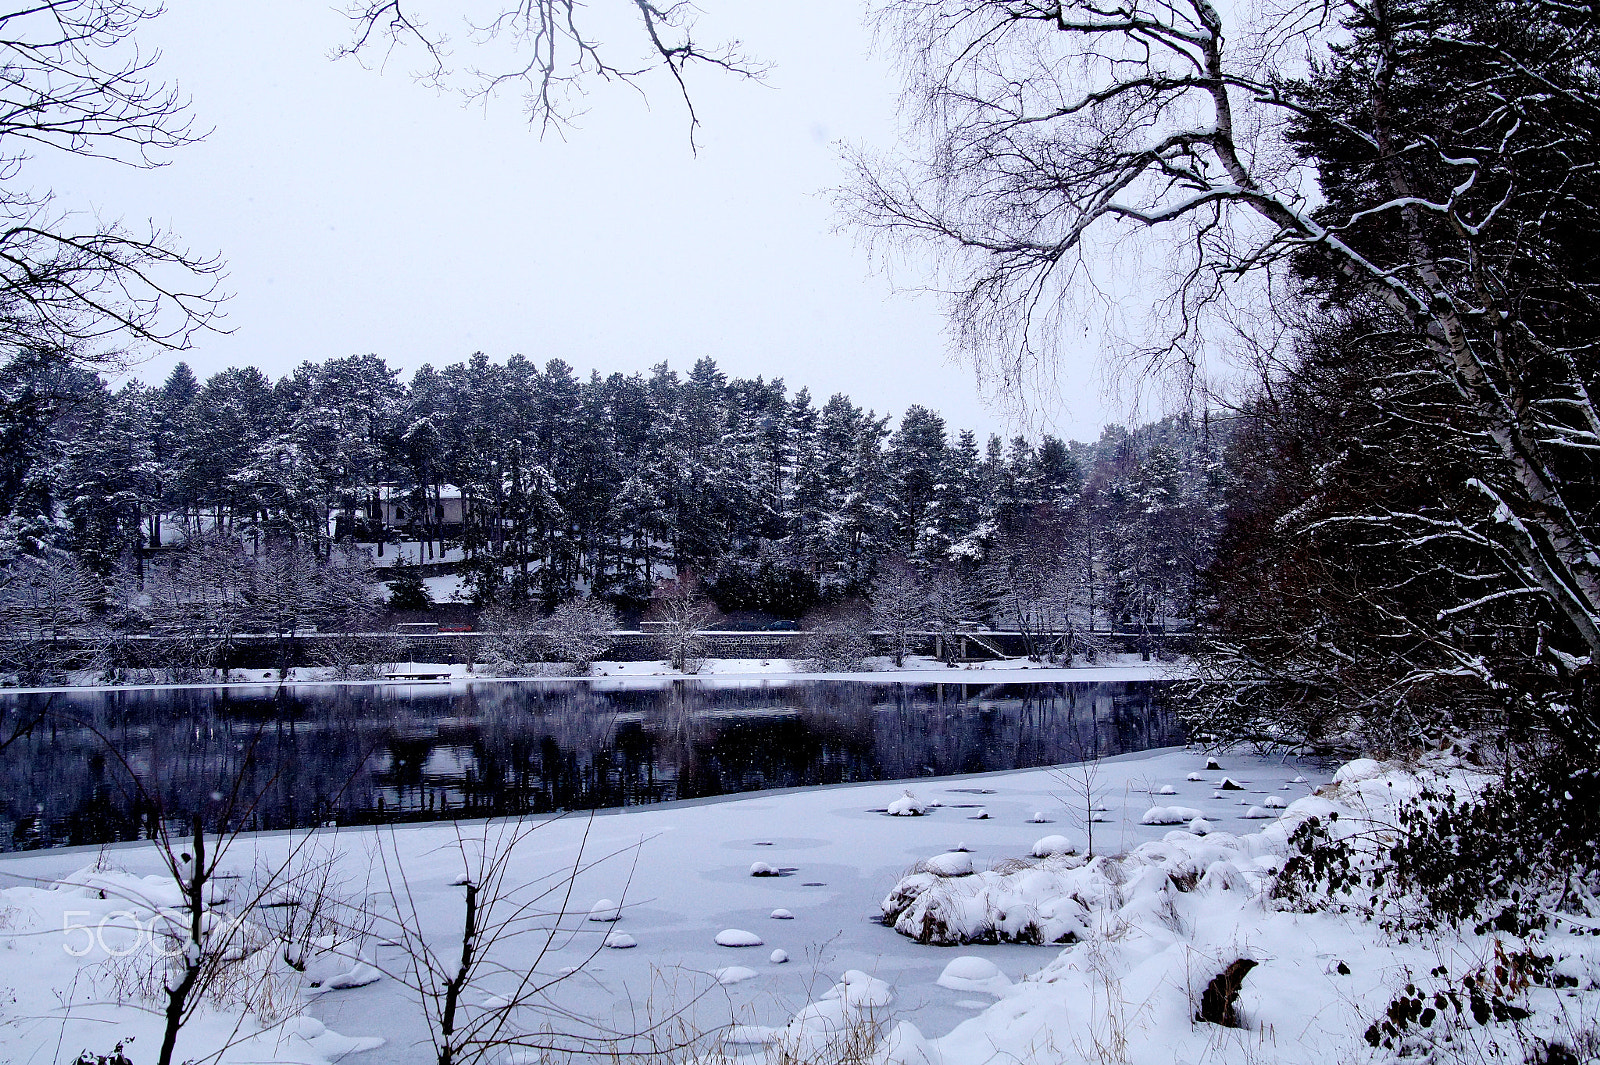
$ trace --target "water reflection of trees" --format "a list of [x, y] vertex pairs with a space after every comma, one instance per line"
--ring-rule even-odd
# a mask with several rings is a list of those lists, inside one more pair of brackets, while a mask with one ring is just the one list
[[[140, 774], [166, 810], [183, 810], [237, 782], [264, 798], [241, 827], [263, 829], [320, 824], [485, 816], [638, 804], [762, 789], [988, 771], [1054, 763], [1163, 745], [1181, 739], [1176, 719], [1154, 706], [1152, 685], [1136, 683], [1080, 685], [934, 685], [807, 682], [732, 689], [681, 681], [662, 688], [600, 690], [577, 682], [534, 685], [501, 684], [419, 690], [379, 687], [236, 690], [116, 691], [56, 695], [49, 724], [7, 748], [0, 760], [0, 848], [92, 843], [148, 836], [153, 826], [127, 785], [127, 769]], [[17, 695], [0, 703], [8, 713], [25, 713], [40, 696]]]

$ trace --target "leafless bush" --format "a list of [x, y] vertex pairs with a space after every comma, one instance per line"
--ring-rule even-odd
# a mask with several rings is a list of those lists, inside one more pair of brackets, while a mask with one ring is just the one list
[[483, 660], [495, 673], [505, 676], [527, 675], [538, 671], [536, 665], [544, 656], [545, 639], [540, 619], [531, 611], [496, 604], [480, 614], [479, 627], [487, 635], [479, 649]]
[[659, 630], [659, 639], [673, 669], [690, 673], [699, 672], [705, 645], [703, 630], [721, 615], [716, 607], [703, 593], [698, 578], [688, 571], [675, 579], [662, 582], [655, 590], [647, 617]]
[[569, 664], [576, 675], [586, 675], [591, 671], [593, 660], [611, 645], [617, 622], [614, 608], [605, 602], [592, 599], [572, 599], [560, 603], [551, 614], [539, 624], [545, 654], [554, 661]]
[[813, 672], [857, 672], [867, 668], [866, 660], [873, 651], [871, 617], [861, 605], [844, 604], [808, 615], [804, 623], [808, 633], [801, 643], [801, 656], [806, 669]]

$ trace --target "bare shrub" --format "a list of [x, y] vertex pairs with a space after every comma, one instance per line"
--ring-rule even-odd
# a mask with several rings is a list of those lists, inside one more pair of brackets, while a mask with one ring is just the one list
[[813, 672], [858, 672], [868, 668], [866, 660], [873, 652], [871, 616], [862, 605], [847, 603], [808, 615], [803, 626], [809, 631], [801, 643], [800, 653], [806, 669]]
[[655, 590], [646, 619], [656, 626], [661, 647], [668, 659], [672, 669], [695, 674], [702, 667], [705, 644], [703, 630], [720, 617], [720, 613], [703, 592], [699, 579], [692, 572], [686, 571], [674, 579], [661, 582]]
[[612, 645], [617, 624], [616, 613], [611, 605], [600, 600], [576, 598], [561, 602], [549, 616], [543, 619], [538, 628], [545, 656], [556, 662], [568, 663], [576, 675], [588, 675], [594, 660]]

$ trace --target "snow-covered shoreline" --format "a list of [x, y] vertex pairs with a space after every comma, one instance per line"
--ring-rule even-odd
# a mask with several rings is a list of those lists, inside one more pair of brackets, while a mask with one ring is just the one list
[[0, 688], [0, 695], [203, 689], [252, 689], [287, 687], [506, 684], [594, 683], [598, 686], [656, 686], [675, 681], [700, 681], [721, 684], [770, 683], [776, 680], [842, 680], [881, 683], [913, 682], [1058, 683], [1183, 679], [1188, 673], [1187, 662], [1142, 661], [1138, 654], [1126, 654], [1104, 664], [1062, 667], [1011, 659], [948, 666], [936, 659], [912, 655], [903, 668], [894, 668], [887, 659], [874, 660], [874, 669], [855, 672], [809, 672], [792, 659], [707, 659], [695, 673], [672, 670], [666, 661], [595, 662], [591, 673], [585, 676], [559, 675], [502, 676], [470, 670], [461, 663], [408, 662], [398, 666], [394, 676], [360, 679], [338, 679], [325, 667], [294, 667], [287, 678], [280, 678], [277, 670], [229, 670], [230, 679], [189, 683], [107, 684], [100, 682], [55, 686]]

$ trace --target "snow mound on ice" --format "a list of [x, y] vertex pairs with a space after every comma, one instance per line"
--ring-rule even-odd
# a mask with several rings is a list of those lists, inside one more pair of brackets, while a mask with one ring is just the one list
[[793, 913], [784, 908], [777, 908], [772, 911], [770, 915], [770, 919], [781, 920], [790, 920], [794, 919]]
[[895, 800], [888, 805], [886, 812], [892, 816], [923, 816], [929, 808], [928, 804], [916, 798], [910, 791], [905, 791], [901, 798]]
[[1158, 794], [1165, 795], [1176, 795], [1177, 792], [1174, 786], [1169, 784], [1160, 786]]
[[637, 942], [633, 936], [625, 932], [612, 932], [605, 937], [604, 946], [611, 949], [630, 949], [637, 946]]
[[749, 872], [752, 877], [772, 877], [780, 875], [780, 870], [776, 867], [764, 862], [758, 861], [751, 864]]
[[759, 975], [756, 970], [743, 966], [733, 966], [716, 969], [713, 975], [719, 985], [731, 985], [755, 978]]
[[1246, 819], [1264, 819], [1272, 817], [1273, 813], [1265, 807], [1258, 805], [1251, 805], [1241, 816]]
[[1057, 834], [1043, 837], [1034, 843], [1031, 853], [1036, 858], [1044, 858], [1075, 853], [1075, 848], [1066, 836]]
[[[837, 1060], [839, 1044], [863, 1037], [870, 1039], [870, 1031], [876, 1027], [874, 1011], [886, 1006], [894, 999], [890, 984], [858, 970], [850, 970], [825, 994], [796, 1013], [771, 1041], [776, 1044], [777, 1060], [817, 1061]], [[913, 1026], [903, 1023], [878, 1047], [873, 1059], [875, 1065], [935, 1065], [941, 1059], [931, 1053], [926, 1041]]]
[[1141, 823], [1147, 825], [1159, 825], [1182, 824], [1204, 816], [1202, 811], [1188, 807], [1174, 806], [1153, 806], [1141, 816]]
[[752, 932], [735, 928], [729, 928], [718, 932], [714, 940], [720, 946], [733, 948], [752, 947], [763, 945], [763, 940]]
[[770, 1026], [752, 1025], [735, 1025], [723, 1031], [722, 1038], [725, 1043], [747, 1045], [762, 1045], [772, 1042], [781, 1030]]
[[789, 954], [784, 950], [780, 948], [773, 950], [768, 958], [771, 964], [786, 964], [789, 960]]
[[957, 877], [971, 875], [975, 870], [970, 852], [947, 852], [923, 860], [920, 864], [923, 869], [938, 876], [945, 877]]
[[893, 990], [889, 983], [862, 971], [853, 969], [845, 972], [838, 983], [822, 996], [823, 1001], [839, 1000], [854, 1008], [879, 1008], [889, 1005], [893, 1000]]
[[620, 905], [608, 898], [602, 898], [593, 904], [588, 914], [588, 920], [598, 922], [614, 922], [620, 919]]
[[958, 991], [970, 991], [990, 994], [1000, 996], [1011, 986], [1011, 982], [994, 963], [984, 958], [973, 956], [963, 956], [953, 960], [946, 966], [937, 980], [939, 986]]

